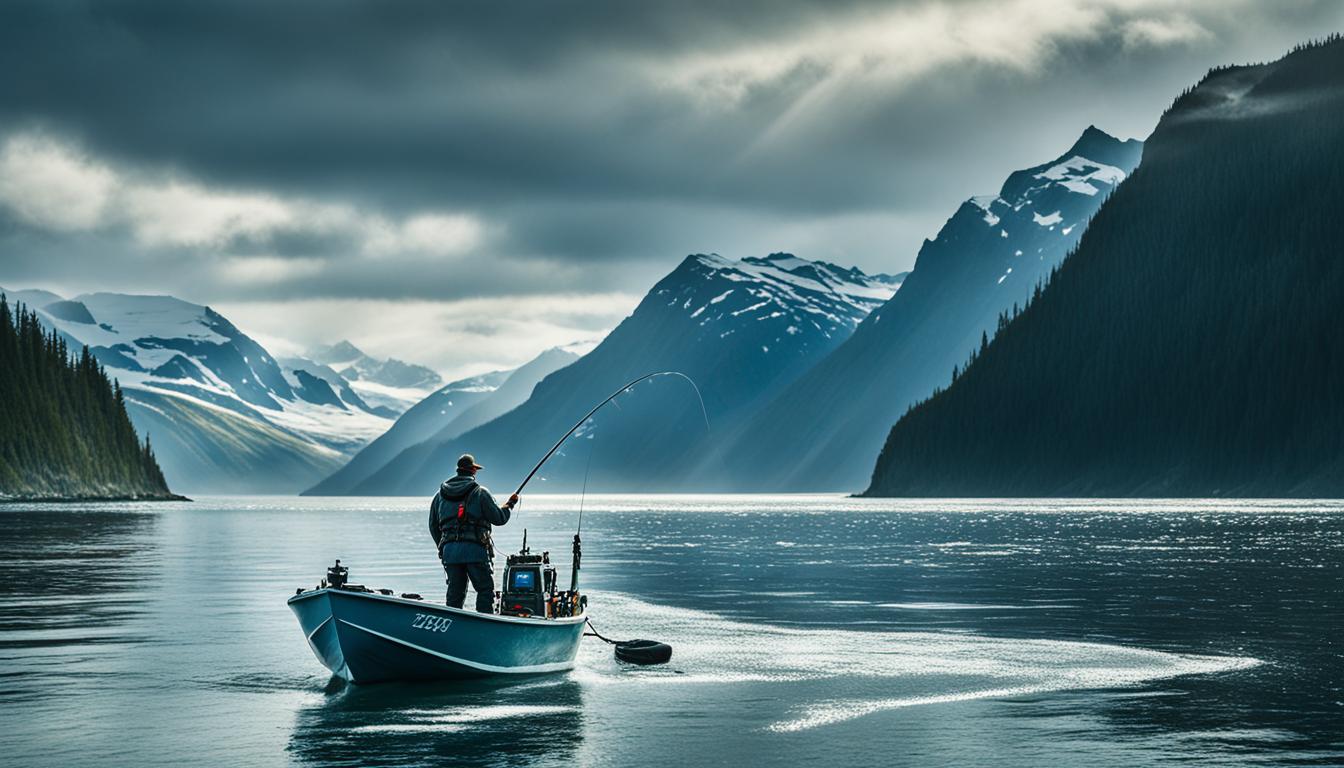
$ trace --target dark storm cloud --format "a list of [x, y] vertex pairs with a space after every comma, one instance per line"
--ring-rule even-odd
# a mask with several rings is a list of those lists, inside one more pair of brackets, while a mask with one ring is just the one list
[[[0, 281], [167, 292], [215, 301], [353, 298], [452, 300], [492, 295], [556, 292], [640, 292], [688, 252], [716, 251], [733, 257], [780, 250], [892, 272], [908, 268], [918, 246], [966, 196], [995, 191], [1007, 172], [1057, 156], [1091, 123], [1123, 137], [1147, 133], [1170, 98], [1213, 64], [1274, 58], [1294, 42], [1339, 29], [1344, 5], [1330, 0], [1119, 0], [769, 1], [648, 3], [198, 2], [6, 2], [0, 12], [0, 141], [27, 136], [0, 183]], [[50, 178], [57, 192], [29, 195]]]

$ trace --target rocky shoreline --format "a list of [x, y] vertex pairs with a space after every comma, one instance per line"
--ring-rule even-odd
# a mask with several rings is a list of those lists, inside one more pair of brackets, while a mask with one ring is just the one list
[[40, 496], [31, 496], [19, 495], [15, 496], [0, 494], [0, 505], [23, 503], [54, 503], [151, 501], [162, 502], [192, 502], [191, 498], [173, 493], [163, 495], [139, 495], [131, 494], [109, 495]]

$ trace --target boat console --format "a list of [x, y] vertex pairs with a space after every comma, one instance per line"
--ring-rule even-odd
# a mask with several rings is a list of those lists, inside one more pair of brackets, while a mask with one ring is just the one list
[[551, 564], [548, 552], [533, 555], [527, 546], [525, 530], [522, 548], [518, 553], [507, 556], [502, 592], [497, 593], [500, 615], [542, 618], [553, 618], [580, 615], [586, 605], [586, 599], [575, 590], [557, 590], [556, 568]]
[[554, 590], [555, 570], [550, 564], [548, 551], [538, 555], [530, 554], [525, 547], [522, 552], [507, 556], [503, 588], [500, 598], [499, 611], [502, 615], [531, 616], [546, 616], [547, 596]]

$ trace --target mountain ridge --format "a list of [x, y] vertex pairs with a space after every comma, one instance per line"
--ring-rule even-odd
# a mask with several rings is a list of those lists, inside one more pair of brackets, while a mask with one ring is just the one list
[[[865, 318], [848, 338], [713, 449], [696, 471], [710, 487], [736, 491], [853, 491], [865, 487], [889, 426], [913, 403], [934, 391], [996, 325], [999, 314], [1028, 299], [1035, 286], [1080, 238], [1092, 214], [1138, 161], [1143, 144], [1133, 139], [1121, 141], [1089, 125], [1065, 152], [1049, 161], [1009, 174], [997, 194], [966, 198], [933, 238], [925, 241], [899, 292]], [[779, 460], [779, 446], [787, 446], [788, 460]]]
[[413, 463], [423, 460], [433, 448], [433, 443], [445, 441], [508, 412], [525, 401], [542, 378], [577, 359], [579, 355], [554, 347], [514, 370], [494, 372], [448, 384], [408, 410], [390, 429], [363, 449], [339, 470], [301, 495], [343, 495], [394, 460]]
[[309, 350], [304, 357], [316, 364], [327, 367], [347, 382], [353, 392], [389, 417], [394, 419], [434, 390], [444, 385], [442, 377], [430, 368], [392, 358], [376, 358], [366, 353], [347, 339], [331, 345], [319, 345]]
[[1041, 292], [947, 388], [913, 408], [892, 427], [874, 470], [867, 495], [942, 496], [1337, 496], [1344, 491], [1344, 410], [1337, 397], [1344, 351], [1336, 310], [1344, 301], [1344, 268], [1336, 257], [1340, 233], [1333, 210], [1344, 189], [1344, 43], [1335, 37], [1267, 64], [1215, 69], [1171, 104], [1145, 147], [1144, 162], [1098, 213], [1078, 247]]
[[[697, 380], [712, 422], [726, 425], [748, 413], [760, 400], [787, 383], [849, 335], [864, 316], [898, 289], [897, 276], [872, 276], [780, 253], [734, 261], [715, 254], [690, 254], [649, 290], [634, 311], [586, 356], [540, 380], [528, 401], [490, 422], [406, 457], [415, 467], [388, 465], [353, 490], [359, 494], [418, 493], [437, 484], [460, 452], [471, 451], [496, 474], [521, 476], [552, 441], [595, 403], [626, 382], [654, 370], [676, 369]], [[689, 485], [691, 475], [676, 476], [679, 468], [689, 471], [695, 458], [706, 449], [700, 406], [683, 382], [653, 380], [640, 385], [612, 413], [599, 414], [580, 437], [597, 451], [591, 465], [594, 487], [617, 489], [664, 489]], [[554, 458], [538, 483], [551, 490], [578, 486], [583, 476], [576, 462], [587, 460], [577, 441]]]

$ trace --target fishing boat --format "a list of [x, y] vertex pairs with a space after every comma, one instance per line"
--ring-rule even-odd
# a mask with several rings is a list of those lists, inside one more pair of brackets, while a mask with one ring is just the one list
[[[546, 553], [535, 555], [525, 551], [509, 557], [497, 613], [483, 613], [431, 603], [414, 594], [395, 595], [391, 590], [373, 590], [348, 583], [348, 569], [337, 562], [317, 589], [298, 591], [288, 602], [319, 661], [336, 675], [352, 683], [462, 679], [501, 675], [521, 675], [557, 672], [572, 669], [584, 633], [586, 600], [576, 590], [556, 591], [555, 572]], [[576, 566], [579, 545], [576, 534]]]
[[[349, 583], [349, 571], [338, 559], [315, 589], [299, 589], [287, 600], [318, 660], [336, 675], [352, 683], [465, 679], [492, 676], [550, 673], [573, 669], [586, 624], [587, 598], [578, 591], [581, 551], [580, 532], [574, 533], [569, 590], [557, 589], [556, 573], [548, 552], [531, 553], [524, 530], [522, 550], [507, 557], [502, 592], [497, 592], [491, 614], [427, 602], [421, 596]], [[660, 664], [670, 660], [672, 649], [667, 644], [646, 640], [615, 641], [597, 634], [595, 628], [591, 634], [614, 646], [617, 659], [634, 664]], [[692, 384], [704, 414], [703, 398], [689, 377], [674, 370], [647, 374], [629, 383], [598, 404], [557, 441], [518, 486], [517, 495], [561, 445], [598, 410], [640, 382], [656, 376], [679, 376]]]
[[461, 679], [506, 674], [534, 674], [568, 670], [573, 667], [584, 627], [583, 617], [549, 620], [483, 614], [396, 597], [326, 588], [295, 596], [289, 601], [317, 658], [332, 672], [350, 682], [363, 683], [403, 680]]

